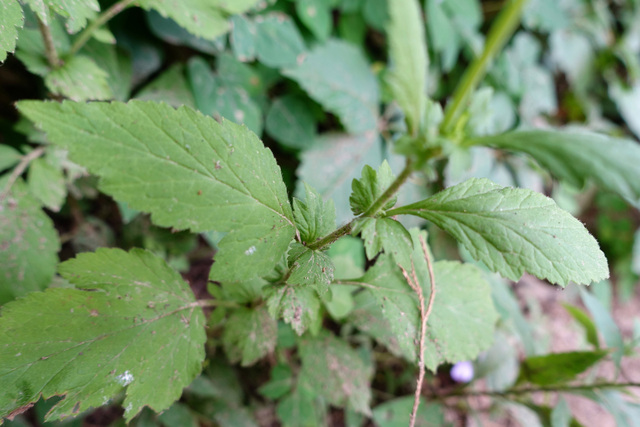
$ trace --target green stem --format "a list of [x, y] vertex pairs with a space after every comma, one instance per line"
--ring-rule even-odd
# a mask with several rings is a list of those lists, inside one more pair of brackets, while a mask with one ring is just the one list
[[504, 8], [489, 31], [482, 54], [474, 60], [470, 66], [466, 70], [453, 95], [453, 99], [446, 108], [446, 113], [440, 128], [442, 134], [446, 135], [451, 133], [455, 127], [457, 121], [465, 108], [469, 98], [475, 90], [477, 86], [484, 77], [491, 62], [496, 55], [501, 51], [503, 47], [515, 31], [519, 24], [522, 10], [527, 0], [511, 0], [509, 4]]
[[585, 391], [598, 389], [631, 387], [640, 388], [640, 383], [632, 382], [621, 383], [609, 382], [604, 382], [600, 383], [571, 385], [543, 386], [537, 387], [525, 387], [502, 391], [488, 391], [456, 390], [442, 394], [435, 394], [429, 398], [443, 399], [451, 397], [475, 397], [479, 396], [498, 397], [516, 396], [544, 392], [564, 392]]
[[373, 216], [393, 197], [414, 171], [413, 164], [411, 160], [408, 158], [404, 169], [387, 189], [371, 206], [368, 210], [358, 217], [324, 237], [308, 245], [308, 248], [314, 250], [319, 250], [331, 244], [340, 238], [350, 233], [355, 221], [360, 218], [369, 216]]
[[40, 146], [22, 157], [21, 161], [19, 163], [14, 169], [8, 179], [5, 187], [3, 191], [0, 195], [0, 202], [4, 200], [10, 192], [12, 187], [15, 182], [20, 176], [32, 161], [41, 156], [45, 152], [46, 146]]
[[59, 57], [56, 49], [50, 27], [43, 22], [39, 18], [37, 19], [38, 23], [39, 29], [43, 39], [45, 50], [45, 55], [50, 66], [54, 69], [58, 68], [63, 64]]
[[94, 32], [137, 0], [121, 0], [113, 5], [98, 16], [78, 37], [74, 42], [69, 52], [70, 55], [73, 55], [79, 51], [88, 41], [92, 36]]
[[221, 301], [213, 299], [201, 299], [196, 301], [185, 306], [184, 309], [195, 307], [238, 307], [239, 305], [233, 302], [227, 301]]

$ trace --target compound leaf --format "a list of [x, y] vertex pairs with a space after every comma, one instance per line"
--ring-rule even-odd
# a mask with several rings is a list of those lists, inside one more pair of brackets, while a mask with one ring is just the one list
[[360, 50], [349, 43], [330, 39], [326, 44], [317, 47], [308, 53], [301, 65], [283, 70], [284, 75], [294, 80], [315, 100], [329, 111], [337, 115], [349, 133], [362, 133], [368, 131], [375, 131], [377, 127], [379, 92], [378, 84], [375, 76], [371, 70], [367, 61]]
[[76, 289], [56, 288], [34, 293], [4, 306], [0, 320], [0, 381], [3, 385], [3, 392], [0, 396], [0, 417], [5, 417], [16, 409], [27, 406], [42, 397], [65, 396], [47, 415], [48, 420], [72, 416], [90, 408], [104, 405], [124, 390], [125, 419], [129, 421], [146, 406], [158, 412], [165, 410], [180, 397], [182, 391], [199, 373], [204, 359], [205, 319], [201, 308], [197, 306], [189, 286], [160, 258], [144, 250], [135, 249], [128, 253], [118, 249], [100, 249], [95, 253], [85, 253], [60, 265], [61, 275], [76, 285]]
[[527, 153], [558, 178], [580, 187], [590, 178], [605, 188], [618, 193], [636, 207], [640, 207], [640, 145], [634, 141], [593, 133], [587, 133], [534, 130], [513, 132], [470, 140], [472, 144], [522, 152]]
[[410, 134], [417, 135], [425, 109], [426, 91], [426, 78], [428, 66], [428, 61], [422, 12], [417, 0], [396, 0], [388, 3], [390, 18], [387, 29], [392, 67], [387, 80], [391, 88], [394, 97], [405, 114]]
[[295, 223], [300, 235], [302, 241], [306, 243], [313, 243], [318, 239], [334, 231], [336, 222], [335, 219], [335, 208], [332, 198], [324, 202], [317, 191], [305, 183], [305, 190], [306, 196], [304, 201], [294, 198], [293, 202]]
[[295, 242], [292, 246], [288, 256], [289, 266], [291, 272], [287, 282], [292, 285], [311, 286], [316, 289], [319, 295], [323, 296], [327, 293], [330, 284], [334, 276], [334, 267], [330, 257], [325, 252], [310, 249], [299, 243]]
[[609, 276], [606, 260], [596, 241], [579, 221], [558, 207], [552, 199], [530, 190], [503, 187], [486, 179], [472, 179], [447, 189], [425, 200], [388, 212], [392, 215], [402, 213], [416, 215], [432, 222], [455, 237], [470, 253], [477, 260], [484, 262], [489, 269], [515, 281], [526, 271], [540, 278], [564, 286], [570, 281], [583, 284], [599, 281]]
[[15, 182], [8, 193], [4, 191], [8, 180], [5, 178], [0, 181], [0, 264], [2, 268], [0, 275], [0, 305], [30, 292], [44, 289], [49, 285], [55, 273], [55, 269], [58, 262], [57, 253], [60, 247], [57, 233], [51, 220], [42, 210], [39, 203], [31, 194], [22, 180]]
[[[378, 172], [368, 165], [365, 165], [362, 171], [362, 178], [352, 180], [352, 193], [349, 199], [353, 213], [356, 215], [366, 212], [375, 202], [389, 187], [395, 179], [395, 177], [386, 159], [381, 165]], [[386, 203], [381, 210], [386, 210], [392, 208], [395, 204], [397, 200], [397, 195]]]
[[18, 35], [18, 28], [22, 28], [24, 24], [24, 19], [21, 7], [17, 0], [8, 0], [1, 3], [0, 8], [1, 11], [0, 16], [0, 61], [4, 61], [7, 56], [7, 52], [14, 52]]
[[266, 307], [262, 306], [254, 309], [242, 308], [237, 309], [230, 317], [226, 323], [222, 339], [224, 348], [228, 358], [231, 363], [241, 362], [242, 366], [247, 366], [251, 365], [269, 353], [273, 351], [276, 345], [277, 337], [277, 323], [269, 314]]
[[135, 209], [151, 213], [152, 219], [157, 225], [201, 232], [213, 230], [229, 233], [222, 239], [211, 274], [212, 279], [222, 281], [236, 281], [268, 273], [284, 254], [294, 234], [293, 216], [279, 168], [269, 150], [265, 148], [257, 137], [244, 127], [225, 121], [219, 123], [187, 107], [175, 110], [167, 105], [138, 101], [88, 104], [23, 101], [19, 103], [19, 109], [47, 133], [50, 140], [68, 149], [72, 159], [102, 178], [100, 189]]
[[302, 368], [300, 374], [300, 381], [312, 384], [317, 393], [333, 405], [342, 407], [347, 406], [361, 413], [369, 415], [371, 413], [369, 405], [371, 398], [370, 382], [373, 372], [372, 367], [364, 362], [354, 350], [343, 340], [337, 338], [333, 335], [325, 332], [316, 337], [303, 340], [299, 347], [299, 352], [302, 362]]

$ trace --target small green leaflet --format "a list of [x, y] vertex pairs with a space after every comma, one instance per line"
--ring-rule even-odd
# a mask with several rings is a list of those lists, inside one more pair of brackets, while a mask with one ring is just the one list
[[[362, 178], [352, 180], [352, 193], [349, 199], [352, 211], [356, 216], [368, 211], [376, 201], [387, 190], [394, 180], [395, 176], [392, 171], [386, 159], [382, 164], [377, 172], [370, 165], [365, 165], [362, 171]], [[397, 195], [388, 201], [381, 209], [386, 210], [391, 209], [395, 204], [397, 200]]]
[[87, 57], [82, 55], [74, 55], [59, 68], [55, 69], [45, 76], [45, 83], [48, 89], [54, 94], [60, 95], [75, 101], [100, 100], [105, 100], [113, 98], [113, 94], [107, 80], [108, 74], [96, 65], [94, 61]]
[[225, 11], [219, 7], [216, 3], [209, 0], [183, 0], [179, 1], [153, 0], [138, 0], [139, 6], [147, 10], [153, 9], [160, 13], [163, 17], [170, 18], [192, 34], [208, 40], [212, 40], [228, 31], [230, 26], [227, 20]]
[[392, 67], [387, 80], [391, 88], [394, 98], [405, 113], [409, 134], [416, 136], [420, 128], [425, 109], [426, 91], [426, 78], [428, 67], [428, 61], [422, 12], [417, 0], [395, 0], [388, 3], [390, 18], [387, 29]]
[[[373, 419], [378, 427], [397, 427], [409, 425], [414, 401], [414, 396], [407, 396], [387, 401], [377, 406], [373, 410]], [[441, 405], [437, 403], [432, 403], [428, 404], [422, 397], [416, 418], [416, 427], [439, 427], [445, 425], [443, 409]]]
[[199, 374], [204, 357], [205, 318], [188, 285], [160, 258], [146, 251], [135, 249], [128, 253], [118, 249], [100, 249], [95, 253], [86, 253], [59, 265], [60, 274], [78, 288], [53, 288], [43, 292], [36, 292], [4, 306], [0, 320], [0, 380], [4, 388], [0, 398], [0, 417], [5, 417], [13, 411], [38, 400], [41, 395], [46, 399], [58, 394], [65, 397], [47, 414], [47, 420], [65, 418], [105, 404], [124, 390], [126, 394], [123, 404], [127, 423], [146, 406], [158, 412], [165, 410], [182, 395], [182, 390]]
[[640, 146], [635, 141], [610, 137], [600, 134], [588, 132], [568, 132], [535, 130], [513, 132], [470, 140], [468, 144], [481, 145], [527, 153], [558, 178], [580, 187], [590, 178], [605, 188], [618, 193], [636, 207], [640, 207]]
[[18, 28], [22, 28], [24, 24], [24, 19], [21, 7], [17, 0], [4, 0], [0, 6], [0, 27], [3, 31], [0, 31], [0, 61], [4, 61], [7, 56], [7, 52], [14, 52], [18, 35]]
[[282, 423], [283, 427], [314, 427], [327, 425], [325, 404], [317, 395], [313, 386], [299, 381], [294, 391], [279, 401], [277, 408], [277, 414], [279, 419]]
[[65, 200], [67, 192], [64, 176], [60, 167], [55, 167], [42, 158], [38, 158], [30, 163], [28, 175], [28, 187], [32, 194], [47, 208], [55, 212], [59, 211]]
[[[22, 154], [18, 151], [12, 147], [8, 145], [0, 145], [0, 173], [7, 169], [17, 164], [22, 159]], [[1, 187], [0, 191], [2, 191]]]
[[304, 53], [306, 49], [304, 42], [297, 27], [290, 17], [284, 14], [271, 13], [263, 16], [258, 16], [255, 20], [256, 29], [255, 42], [255, 50], [258, 60], [266, 66], [276, 68], [289, 67], [296, 64], [300, 55]]
[[88, 20], [93, 20], [100, 10], [100, 6], [97, 0], [24, 0], [37, 15], [39, 19], [47, 26], [53, 21], [53, 17], [48, 11], [52, 11], [66, 19], [66, 27], [69, 33], [76, 33], [87, 25]]
[[526, 271], [540, 278], [564, 286], [570, 281], [585, 285], [607, 278], [609, 274], [606, 260], [596, 241], [579, 221], [558, 207], [552, 199], [530, 190], [503, 187], [486, 179], [471, 179], [447, 189], [423, 201], [389, 211], [389, 215], [412, 214], [429, 220], [456, 238], [470, 253], [477, 260], [484, 262], [489, 269], [515, 281]]
[[230, 43], [234, 56], [240, 61], [250, 61], [255, 59], [256, 51], [256, 41], [255, 37], [256, 31], [256, 24], [251, 20], [242, 15], [236, 15], [231, 18], [232, 26], [230, 37]]
[[15, 182], [8, 193], [6, 192], [7, 178], [0, 180], [0, 264], [2, 268], [0, 275], [0, 305], [31, 292], [46, 289], [54, 276], [58, 258], [57, 254], [60, 247], [57, 233], [51, 220], [42, 210], [39, 202], [35, 200], [22, 180]]
[[[436, 293], [433, 310], [428, 320], [426, 333], [425, 362], [426, 367], [434, 372], [440, 363], [474, 359], [481, 351], [485, 350], [491, 345], [493, 338], [493, 330], [497, 315], [492, 303], [490, 286], [484, 279], [480, 270], [471, 264], [462, 264], [458, 262], [441, 261], [434, 263], [434, 271], [436, 282]], [[396, 338], [398, 347], [402, 354], [407, 360], [416, 362], [416, 345], [419, 329], [419, 311], [417, 297], [405, 280], [400, 269], [389, 255], [383, 254], [372, 268], [359, 280], [377, 300], [384, 316]], [[427, 267], [419, 240], [417, 230], [413, 229], [411, 233], [414, 243], [412, 258], [425, 298], [428, 299], [431, 292]]]
[[314, 35], [319, 41], [325, 41], [329, 36], [331, 32], [333, 24], [333, 17], [331, 12], [332, 0], [301, 0], [296, 2], [296, 12], [300, 20]]
[[151, 213], [152, 219], [157, 225], [201, 232], [213, 230], [229, 233], [221, 240], [211, 276], [216, 281], [238, 281], [270, 272], [287, 249], [294, 233], [293, 217], [280, 170], [269, 150], [246, 128], [227, 121], [220, 123], [187, 107], [176, 110], [166, 105], [140, 101], [80, 104], [66, 101], [62, 103], [23, 101], [17, 107], [48, 134], [49, 140], [69, 150], [71, 159], [102, 178], [100, 188], [117, 199], [128, 203], [131, 208]]
[[413, 244], [411, 236], [404, 226], [397, 221], [390, 218], [362, 218], [357, 221], [352, 231], [353, 234], [360, 233], [366, 249], [367, 258], [371, 260], [384, 249], [385, 253], [392, 255], [395, 261], [406, 269], [410, 268]]
[[304, 201], [295, 198], [293, 199], [294, 217], [297, 230], [299, 231], [302, 242], [309, 243], [313, 243], [318, 239], [332, 232], [336, 228], [335, 213], [335, 208], [332, 198], [324, 202], [320, 195], [311, 187], [305, 183], [304, 186], [306, 195]]
[[539, 356], [529, 357], [522, 362], [520, 366], [520, 374], [518, 380], [519, 383], [528, 382], [539, 385], [545, 386], [564, 383], [573, 380], [578, 375], [594, 365], [609, 353], [609, 350], [598, 350], [594, 351], [581, 351], [562, 353], [556, 353]]
[[276, 345], [277, 337], [277, 323], [269, 314], [265, 306], [261, 306], [253, 309], [244, 308], [244, 307], [235, 310], [226, 323], [222, 339], [224, 350], [231, 363], [241, 362], [241, 366], [250, 366], [269, 353], [273, 351]]
[[297, 334], [301, 335], [308, 329], [316, 333], [321, 325], [321, 303], [316, 291], [313, 287], [303, 287], [286, 284], [265, 288], [264, 291], [266, 302], [270, 315], [275, 318], [281, 318], [292, 327]]
[[324, 297], [334, 276], [334, 267], [330, 257], [325, 252], [310, 249], [299, 243], [294, 242], [289, 252], [288, 259], [290, 271], [290, 275], [286, 282], [291, 285], [310, 286], [317, 290], [318, 294], [322, 297]]
[[369, 405], [371, 398], [370, 382], [373, 372], [373, 367], [365, 363], [355, 351], [343, 340], [337, 338], [329, 333], [325, 332], [316, 337], [304, 339], [299, 346], [299, 352], [302, 362], [302, 368], [300, 374], [300, 381], [312, 384], [316, 393], [333, 405], [341, 407], [348, 406], [354, 410], [367, 415], [371, 413]]
[[297, 82], [310, 96], [329, 111], [337, 115], [348, 132], [356, 134], [368, 131], [376, 131], [377, 127], [379, 96], [378, 83], [366, 59], [358, 48], [346, 42], [331, 39], [323, 45], [318, 46], [308, 53], [301, 65], [283, 70], [283, 74]]
[[282, 363], [273, 367], [271, 371], [271, 377], [270, 381], [262, 385], [258, 390], [261, 395], [274, 400], [278, 399], [290, 392], [293, 381], [293, 376], [291, 368], [288, 364]]

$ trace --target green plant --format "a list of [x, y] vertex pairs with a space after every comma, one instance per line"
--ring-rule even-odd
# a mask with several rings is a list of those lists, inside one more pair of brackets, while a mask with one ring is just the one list
[[[443, 364], [473, 359], [492, 346], [497, 318], [488, 271], [516, 281], [526, 272], [560, 286], [599, 282], [609, 277], [606, 258], [583, 224], [547, 197], [532, 190], [499, 185], [484, 178], [471, 178], [418, 201], [400, 193], [414, 176], [439, 179], [442, 162], [480, 146], [527, 154], [554, 177], [581, 187], [590, 179], [638, 208], [640, 201], [640, 148], [635, 142], [595, 133], [557, 130], [517, 130], [489, 136], [473, 130], [481, 92], [475, 90], [519, 24], [525, 0], [509, 1], [491, 26], [483, 50], [465, 71], [444, 111], [427, 93], [428, 56], [420, 5], [414, 0], [389, 1], [386, 27], [391, 65], [384, 75], [389, 101], [394, 100], [403, 116], [388, 133], [405, 165], [396, 176], [387, 160], [364, 166], [352, 184], [348, 203], [355, 217], [337, 227], [335, 203], [306, 182], [302, 196], [290, 203], [285, 181], [273, 155], [253, 132], [262, 132], [259, 94], [253, 98], [225, 79], [268, 81], [268, 70], [259, 76], [221, 53], [218, 67], [237, 67], [230, 74], [211, 75], [207, 62], [195, 58], [187, 66], [191, 82], [203, 81], [200, 92], [174, 100], [178, 108], [152, 100], [158, 92], [146, 91], [147, 100], [91, 102], [87, 100], [128, 99], [130, 90], [117, 78], [126, 73], [126, 59], [91, 38], [110, 37], [103, 25], [134, 2], [122, 0], [98, 15], [99, 3], [41, 5], [27, 0], [39, 30], [25, 28], [18, 40], [17, 58], [43, 79], [51, 95], [71, 98], [62, 102], [19, 100], [17, 110], [37, 127], [21, 124], [32, 141], [48, 143], [23, 154], [3, 144], [2, 169], [15, 168], [0, 179], [1, 260], [6, 267], [1, 289], [0, 346], [0, 416], [11, 419], [30, 408], [41, 397], [65, 396], [47, 413], [47, 419], [65, 418], [121, 399], [127, 423], [147, 408], [177, 417], [188, 408], [173, 404], [189, 385], [197, 412], [221, 414], [242, 408], [242, 398], [221, 393], [215, 382], [226, 381], [230, 364], [250, 366], [272, 354], [278, 354], [270, 375], [258, 392], [277, 403], [277, 415], [285, 425], [316, 425], [322, 421], [328, 405], [346, 408], [349, 417], [370, 416], [380, 425], [390, 418], [415, 424], [419, 418], [439, 421], [442, 409], [434, 403], [420, 405], [426, 368], [433, 372]], [[323, 21], [303, 17], [323, 2], [299, 1], [300, 19], [320, 42], [308, 52], [292, 21], [275, 14], [247, 23], [241, 14], [258, 2], [192, 2], [136, 2], [171, 18], [192, 34], [210, 40], [226, 32], [233, 21], [233, 52], [279, 70], [320, 106], [337, 117], [347, 131], [370, 141], [378, 120], [378, 83], [358, 50], [342, 41], [329, 40]], [[147, 250], [99, 249], [59, 263], [60, 285], [50, 287], [60, 245], [52, 223], [39, 207], [60, 210], [65, 197], [62, 160], [55, 155], [62, 148], [72, 161], [100, 178], [100, 190], [134, 210], [148, 213], [156, 226], [207, 234], [217, 249], [206, 296], [198, 300], [177, 271], [160, 255]], [[495, 393], [507, 397], [546, 391], [580, 392], [619, 389], [623, 383], [605, 381], [574, 383], [576, 377], [609, 355], [620, 365], [624, 343], [613, 327], [607, 349], [599, 349], [596, 328], [586, 314], [572, 310], [590, 332], [594, 350], [535, 356], [529, 353], [513, 386]], [[354, 350], [354, 336], [340, 335], [323, 323], [327, 312], [387, 348], [390, 353], [418, 368], [415, 396], [388, 401], [371, 410], [373, 361], [365, 343]], [[273, 102], [265, 121], [266, 130], [286, 147], [300, 150], [314, 134], [314, 111], [295, 112], [306, 98], [294, 93]], [[403, 226], [401, 216], [414, 216], [442, 229], [458, 241], [470, 262], [434, 260], [425, 230]], [[19, 2], [7, 0], [2, 47], [11, 52], [21, 19]], [[339, 250], [357, 253], [360, 244], [344, 236], [360, 236], [371, 268], [341, 266]], [[582, 296], [601, 330], [610, 320], [598, 301], [586, 293]], [[207, 342], [218, 342], [229, 362], [214, 356]], [[65, 18], [68, 32], [83, 31], [71, 40], [53, 13]], [[205, 116], [213, 113], [245, 122], [246, 126]], [[529, 403], [544, 420], [552, 409]], [[255, 39], [240, 33], [244, 25], [261, 34]], [[204, 41], [181, 33], [180, 37], [202, 48]], [[339, 67], [349, 68], [353, 81], [346, 80]], [[214, 410], [197, 400], [213, 399]], [[19, 176], [29, 167], [28, 184]], [[208, 375], [198, 378], [205, 364]]]

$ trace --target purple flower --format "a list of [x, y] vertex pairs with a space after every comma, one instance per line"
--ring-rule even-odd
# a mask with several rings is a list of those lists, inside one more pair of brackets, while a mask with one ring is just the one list
[[455, 364], [452, 368], [450, 372], [451, 378], [457, 382], [461, 383], [465, 383], [469, 382], [473, 379], [474, 375], [474, 368], [472, 362], [468, 361], [463, 361]]

